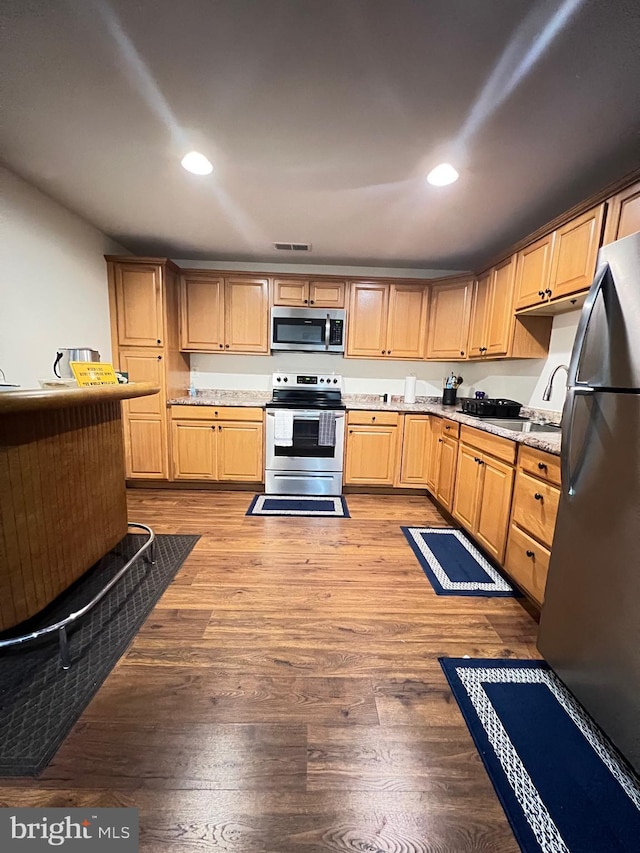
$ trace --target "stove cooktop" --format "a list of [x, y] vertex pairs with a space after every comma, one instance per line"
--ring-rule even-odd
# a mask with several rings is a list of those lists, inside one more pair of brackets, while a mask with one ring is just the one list
[[313, 409], [326, 409], [343, 410], [347, 407], [342, 402], [342, 377], [338, 375], [294, 374], [274, 373], [272, 379], [273, 396], [271, 401], [266, 404], [268, 408]]

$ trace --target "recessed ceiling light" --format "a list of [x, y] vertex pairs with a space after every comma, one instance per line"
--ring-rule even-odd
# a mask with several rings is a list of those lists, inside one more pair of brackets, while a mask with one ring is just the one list
[[453, 183], [459, 178], [459, 174], [455, 168], [448, 163], [441, 163], [430, 171], [427, 177], [427, 181], [434, 186], [444, 186]]
[[213, 171], [213, 167], [210, 161], [202, 154], [196, 151], [190, 151], [181, 159], [181, 165], [188, 171], [197, 175], [208, 175]]

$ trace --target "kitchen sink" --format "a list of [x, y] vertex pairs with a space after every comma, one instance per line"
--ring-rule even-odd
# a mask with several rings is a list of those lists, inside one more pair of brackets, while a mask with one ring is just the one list
[[489, 418], [483, 418], [482, 421], [493, 425], [520, 432], [531, 432], [540, 433], [544, 432], [557, 434], [561, 432], [561, 427], [553, 424], [542, 424], [527, 420], [517, 419]]

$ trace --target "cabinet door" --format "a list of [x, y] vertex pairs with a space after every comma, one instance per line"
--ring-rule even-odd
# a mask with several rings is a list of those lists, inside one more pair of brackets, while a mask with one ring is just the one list
[[268, 353], [268, 280], [235, 277], [225, 280], [225, 351], [251, 353]]
[[274, 305], [282, 306], [301, 307], [306, 307], [309, 303], [309, 283], [307, 280], [281, 279], [275, 278], [274, 281]]
[[174, 420], [171, 425], [172, 431], [172, 441], [174, 477], [177, 480], [215, 480], [217, 475], [216, 458], [217, 429], [215, 424], [205, 421], [184, 421]]
[[456, 472], [456, 480], [455, 497], [452, 514], [470, 533], [476, 529], [479, 493], [481, 477], [481, 467], [479, 463], [481, 456], [477, 451], [462, 443], [459, 448]]
[[427, 437], [428, 452], [426, 486], [434, 494], [436, 493], [438, 477], [441, 448], [442, 418], [431, 416], [429, 417]]
[[124, 416], [135, 415], [153, 416], [164, 419], [166, 415], [165, 398], [165, 361], [164, 354], [151, 350], [134, 349], [130, 350], [121, 350], [119, 354], [119, 369], [127, 373], [132, 382], [149, 382], [160, 387], [160, 394], [152, 395], [122, 401], [123, 412]]
[[429, 462], [429, 416], [417, 415], [405, 415], [402, 445], [400, 480], [401, 485], [425, 485], [427, 482]]
[[441, 439], [440, 458], [438, 476], [436, 496], [445, 508], [450, 511], [452, 510], [454, 494], [457, 456], [458, 452], [458, 441], [444, 436]]
[[345, 483], [352, 484], [362, 484], [393, 485], [395, 479], [396, 457], [397, 427], [353, 425], [349, 427], [346, 445]]
[[457, 360], [466, 356], [468, 341], [471, 306], [473, 291], [473, 279], [456, 283], [432, 285], [430, 293], [429, 315], [426, 358], [431, 359]]
[[515, 525], [511, 524], [509, 533], [504, 566], [509, 575], [540, 605], [543, 603], [551, 552]]
[[603, 244], [607, 244], [640, 231], [640, 181], [619, 193], [607, 202], [607, 208], [605, 232]]
[[224, 345], [224, 280], [220, 277], [185, 277], [180, 281], [180, 349], [186, 351], [206, 351], [210, 352], [222, 349]]
[[420, 287], [399, 285], [390, 286], [388, 327], [387, 332], [387, 355], [395, 358], [418, 359], [424, 358], [425, 351], [427, 290], [424, 286]]
[[309, 284], [309, 305], [317, 307], [343, 308], [345, 303], [345, 281], [334, 281], [312, 280]]
[[115, 263], [113, 267], [115, 284], [118, 340], [119, 346], [163, 346], [163, 310], [162, 287], [162, 270], [160, 266], [152, 264], [137, 264]]
[[514, 295], [515, 255], [492, 269], [490, 292], [490, 305], [488, 314], [487, 325], [486, 355], [499, 356], [508, 354], [515, 322], [513, 305]]
[[346, 355], [374, 358], [380, 358], [386, 355], [386, 337], [389, 291], [389, 285], [370, 282], [359, 282], [351, 285], [347, 346]]
[[547, 290], [549, 286], [551, 267], [551, 261], [555, 239], [555, 232], [529, 245], [516, 254], [516, 280], [515, 287], [516, 297], [515, 306], [516, 310], [536, 305], [548, 299]]
[[239, 481], [262, 482], [264, 478], [263, 455], [263, 423], [241, 421], [235, 422], [226, 421], [217, 425], [218, 449], [218, 459], [217, 476], [219, 481]]
[[479, 277], [475, 284], [471, 316], [468, 354], [469, 358], [476, 358], [483, 357], [486, 352], [486, 334], [487, 322], [490, 300], [491, 271], [488, 272]]
[[502, 563], [504, 556], [507, 536], [514, 477], [514, 468], [483, 453], [482, 458], [482, 469], [481, 486], [479, 494], [477, 522], [475, 533], [477, 539], [498, 562]]
[[551, 291], [550, 298], [557, 298], [587, 289], [591, 285], [594, 275], [603, 222], [604, 203], [571, 221], [557, 230], [552, 260], [550, 287]]
[[166, 479], [168, 475], [166, 431], [166, 424], [164, 419], [134, 415], [124, 418], [125, 471], [128, 478], [155, 479]]

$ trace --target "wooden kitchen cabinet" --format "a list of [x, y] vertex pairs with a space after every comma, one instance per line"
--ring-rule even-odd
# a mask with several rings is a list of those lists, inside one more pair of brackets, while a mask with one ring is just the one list
[[183, 351], [224, 352], [267, 354], [269, 349], [268, 330], [269, 298], [269, 283], [267, 278], [256, 278], [241, 276], [221, 277], [205, 271], [184, 271], [180, 280], [180, 346]]
[[177, 480], [208, 480], [213, 481], [262, 482], [264, 473], [264, 446], [263, 413], [261, 409], [237, 407], [189, 406], [175, 406], [172, 410], [171, 430], [172, 434], [173, 477]]
[[478, 278], [475, 284], [473, 296], [469, 339], [468, 358], [479, 358], [484, 356], [486, 352], [486, 333], [487, 323], [490, 306], [491, 269]]
[[552, 257], [555, 238], [555, 231], [538, 240], [518, 252], [516, 256], [516, 278], [515, 289], [516, 295], [515, 306], [516, 310], [522, 309], [548, 299]]
[[519, 450], [517, 472], [512, 505], [510, 526], [504, 566], [507, 572], [526, 593], [540, 606], [543, 602], [560, 494], [560, 457], [522, 445]]
[[374, 282], [356, 282], [351, 285], [347, 346], [346, 355], [350, 357], [420, 359], [424, 357], [426, 327], [427, 290], [424, 285], [391, 284]]
[[336, 280], [280, 278], [274, 278], [274, 295], [273, 304], [279, 306], [329, 308], [343, 308], [345, 303], [345, 291], [346, 283], [342, 280]]
[[398, 465], [398, 450], [399, 414], [394, 412], [351, 411], [347, 416], [346, 452], [344, 480], [345, 484], [395, 485]]
[[130, 381], [147, 381], [160, 387], [160, 394], [129, 400], [123, 404], [123, 421], [126, 475], [128, 479], [151, 480], [168, 479], [170, 469], [166, 401], [168, 397], [184, 394], [188, 385], [189, 363], [179, 350], [177, 267], [166, 259], [106, 256], [108, 279], [113, 362], [116, 369], [128, 373]]
[[426, 354], [426, 359], [458, 360], [466, 357], [467, 352], [472, 299], [474, 283], [469, 277], [462, 280], [432, 284], [430, 291], [429, 316], [428, 324]]
[[429, 473], [429, 456], [430, 448], [429, 441], [431, 415], [422, 415], [406, 414], [404, 418], [402, 437], [401, 464], [398, 484], [402, 486], [422, 486], [427, 484]]
[[112, 265], [111, 270], [115, 294], [116, 316], [111, 318], [115, 321], [118, 346], [133, 346], [160, 347], [164, 346], [163, 267], [158, 263], [138, 263], [134, 261], [127, 263], [119, 263]]
[[605, 230], [603, 244], [607, 244], [640, 231], [640, 182], [636, 182], [608, 200], [607, 207]]
[[589, 288], [594, 277], [598, 250], [602, 233], [605, 205], [602, 204], [578, 217], [556, 230], [554, 247], [552, 256], [549, 299], [557, 299]]
[[[532, 312], [551, 315], [579, 307], [575, 297], [586, 292], [593, 281], [604, 220], [605, 204], [601, 204], [571, 220], [544, 237], [526, 247], [517, 253], [516, 292], [517, 291], [515, 307], [518, 312]], [[611, 224], [612, 234], [617, 226]]]
[[499, 563], [503, 560], [507, 537], [514, 478], [514, 469], [511, 463], [515, 458], [515, 443], [472, 428], [462, 427], [456, 474], [455, 497], [452, 514]]
[[438, 465], [438, 475], [436, 485], [436, 496], [440, 503], [450, 512], [452, 511], [455, 490], [456, 474], [456, 468], [458, 452], [458, 442], [456, 438], [444, 433], [438, 440], [440, 447]]
[[442, 426], [443, 418], [436, 416], [430, 416], [427, 426], [427, 465], [426, 486], [435, 497], [437, 486], [438, 473], [441, 445], [440, 439], [442, 434]]

